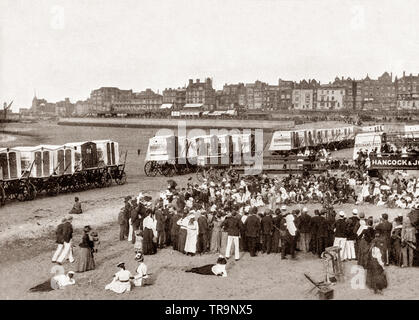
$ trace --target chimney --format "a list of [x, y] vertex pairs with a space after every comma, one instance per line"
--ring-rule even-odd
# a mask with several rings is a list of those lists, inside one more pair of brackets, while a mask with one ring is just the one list
[[191, 79], [189, 79], [189, 85], [192, 85], [193, 84], [193, 80]]
[[403, 77], [405, 77], [405, 71], [403, 71]]
[[196, 83], [200, 83], [200, 79], [196, 79]]
[[344, 77], [342, 76], [341, 80], [342, 78], [342, 81], [344, 81]]

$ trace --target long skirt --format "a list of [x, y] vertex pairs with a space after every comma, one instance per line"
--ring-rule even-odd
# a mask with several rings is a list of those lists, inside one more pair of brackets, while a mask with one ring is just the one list
[[79, 253], [77, 266], [76, 271], [79, 272], [83, 272], [96, 269], [95, 268], [95, 263], [93, 253], [91, 249], [92, 248], [84, 248], [80, 247], [79, 249]]
[[186, 272], [190, 272], [205, 275], [215, 275], [212, 271], [212, 266], [213, 268], [214, 264], [210, 264], [206, 265], [199, 267], [192, 268], [188, 270], [186, 270]]
[[387, 288], [388, 284], [386, 275], [384, 270], [382, 266], [378, 264], [378, 262], [374, 259], [370, 258], [370, 261], [368, 262], [368, 266], [366, 274], [366, 284], [370, 289], [377, 290], [382, 290], [386, 288]]
[[369, 245], [367, 241], [365, 239], [361, 239], [358, 243], [358, 250], [357, 254], [358, 260], [358, 265], [362, 266], [362, 267], [366, 268], [368, 260]]
[[145, 227], [143, 234], [143, 254], [146, 255], [151, 255], [155, 253], [155, 246], [153, 242], [153, 233], [152, 229], [146, 228]]
[[213, 253], [218, 253], [220, 252], [221, 244], [221, 230], [217, 229], [213, 229], [211, 236], [210, 251]]
[[227, 245], [228, 233], [223, 231], [222, 233], [221, 231], [221, 242], [220, 253], [225, 254]]
[[187, 234], [187, 230], [181, 228], [179, 232], [178, 239], [178, 243], [177, 250], [183, 253], [185, 252], [185, 246]]

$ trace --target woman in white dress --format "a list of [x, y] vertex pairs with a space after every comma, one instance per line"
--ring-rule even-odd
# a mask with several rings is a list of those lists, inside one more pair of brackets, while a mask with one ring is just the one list
[[149, 277], [147, 273], [147, 267], [144, 262], [144, 258], [143, 254], [139, 253], [135, 256], [135, 260], [139, 262], [139, 264], [136, 271], [137, 273], [134, 277], [134, 286], [138, 287], [139, 286], [143, 286], [149, 283], [146, 281], [150, 278]]
[[131, 289], [131, 283], [130, 281], [132, 277], [130, 272], [127, 270], [125, 270], [125, 265], [124, 263], [120, 263], [116, 266], [121, 269], [115, 274], [113, 279], [112, 282], [105, 286], [105, 290], [110, 290], [116, 293], [120, 293], [129, 292]]
[[185, 246], [185, 251], [187, 255], [195, 255], [196, 251], [197, 240], [198, 234], [198, 223], [195, 218], [196, 217], [192, 217], [189, 221], [187, 228], [187, 234]]

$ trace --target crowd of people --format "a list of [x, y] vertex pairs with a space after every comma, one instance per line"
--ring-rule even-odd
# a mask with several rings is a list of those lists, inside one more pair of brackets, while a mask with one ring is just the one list
[[[105, 289], [118, 293], [129, 292], [132, 286], [143, 286], [152, 283], [143, 256], [156, 254], [159, 249], [168, 248], [189, 256], [210, 253], [220, 255], [216, 263], [190, 269], [186, 272], [227, 277], [227, 262], [233, 254], [237, 262], [247, 251], [252, 258], [260, 254], [278, 254], [283, 259], [296, 259], [298, 252], [311, 253], [320, 258], [327, 247], [337, 247], [341, 261], [354, 260], [367, 271], [366, 281], [368, 286], [378, 293], [388, 286], [384, 268], [391, 264], [401, 267], [411, 267], [417, 263], [417, 244], [419, 221], [419, 180], [397, 176], [391, 182], [389, 178], [373, 182], [367, 177], [360, 177], [363, 181], [357, 180], [353, 177], [339, 177], [326, 173], [315, 175], [305, 172], [301, 175], [288, 175], [284, 177], [262, 175], [256, 176], [246, 176], [235, 182], [224, 179], [219, 183], [204, 179], [202, 184], [193, 184], [189, 179], [186, 186], [180, 188], [175, 181], [169, 180], [166, 187], [155, 200], [149, 195], [141, 193], [136, 197], [126, 196], [118, 217], [120, 241], [129, 241], [133, 246], [133, 255], [139, 264], [135, 276], [125, 269], [125, 262], [118, 263], [119, 270]], [[73, 257], [73, 237], [72, 216], [68, 215], [56, 229], [57, 248], [52, 257], [52, 262], [61, 265], [67, 260], [76, 265], [75, 272], [83, 272], [95, 269], [94, 257], [100, 243], [97, 233], [89, 226], [85, 226], [76, 257]], [[390, 223], [388, 214], [384, 214], [377, 220], [358, 211], [357, 204], [368, 202], [378, 205], [391, 204], [390, 198], [393, 193], [412, 196], [412, 205], [402, 208], [413, 208], [408, 215], [399, 215]], [[68, 274], [58, 273], [54, 282], [58, 289], [76, 283], [71, 270]], [[351, 200], [354, 205], [352, 212], [335, 211], [334, 204]], [[322, 207], [312, 213], [304, 206], [308, 203], [321, 203]], [[390, 195], [385, 203], [382, 197], [387, 191]], [[80, 207], [78, 198], [74, 205]], [[290, 211], [289, 206], [299, 208]]]
[[[304, 177], [291, 175], [283, 179], [263, 175], [249, 179], [242, 179], [235, 184], [225, 180], [220, 183], [205, 180], [201, 185], [189, 183], [183, 188], [179, 188], [175, 181], [169, 181], [167, 189], [161, 192], [159, 198], [154, 200], [150, 196], [141, 194], [136, 198], [126, 197], [124, 206], [119, 213], [120, 241], [127, 239], [133, 243], [135, 252], [141, 252], [145, 255], [155, 254], [159, 248], [169, 247], [186, 255], [192, 256], [196, 254], [217, 253], [229, 259], [234, 250], [234, 260], [239, 261], [244, 251], [254, 257], [259, 253], [280, 254], [282, 259], [295, 258], [297, 252], [311, 252], [320, 258], [326, 247], [335, 246], [340, 247], [340, 257], [343, 261], [354, 260], [367, 271], [367, 282], [377, 293], [386, 287], [384, 267], [390, 264], [402, 267], [411, 267], [416, 250], [418, 204], [409, 216], [399, 216], [390, 223], [387, 214], [383, 214], [379, 222], [354, 208], [350, 216], [342, 211], [337, 214], [333, 208], [333, 194], [337, 193], [336, 199], [342, 199], [339, 192], [352, 193], [346, 189], [349, 185], [347, 181], [325, 174], [326, 175]], [[314, 211], [314, 215], [309, 214], [307, 208], [288, 210], [287, 205], [306, 203], [308, 201], [321, 201], [324, 209]], [[200, 273], [211, 272], [215, 265], [207, 265], [190, 271]], [[402, 185], [404, 181], [395, 181], [395, 185]], [[357, 201], [366, 201], [365, 197]]]

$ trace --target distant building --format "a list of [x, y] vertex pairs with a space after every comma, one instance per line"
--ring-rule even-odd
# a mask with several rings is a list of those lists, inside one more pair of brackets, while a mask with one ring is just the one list
[[344, 108], [345, 88], [341, 87], [335, 87], [332, 85], [322, 85], [317, 88], [317, 101], [316, 105], [318, 110], [336, 110]]
[[394, 110], [396, 107], [397, 96], [396, 95], [396, 88], [395, 84], [392, 80], [392, 76], [386, 72], [376, 80], [370, 78], [368, 75], [362, 80], [358, 82], [359, 86], [361, 90], [362, 100], [362, 109], [371, 110]]
[[268, 84], [258, 80], [254, 82], [256, 83], [250, 83], [245, 85], [246, 93], [246, 109], [251, 110], [262, 110], [266, 108], [267, 97], [266, 99], [267, 91]]
[[305, 110], [303, 109], [309, 110], [316, 109], [317, 105], [317, 89], [320, 85], [320, 83], [314, 79], [310, 79], [307, 81], [303, 80], [298, 83], [294, 84], [294, 88], [292, 92], [292, 108], [294, 109]]
[[314, 98], [314, 90], [312, 89], [293, 89], [292, 94], [292, 109], [301, 110], [312, 110], [314, 107], [314, 102], [313, 104]]
[[92, 109], [92, 113], [99, 114], [106, 114], [113, 113], [113, 105], [118, 101], [128, 101], [133, 98], [133, 94], [132, 90], [121, 90], [115, 87], [102, 87], [99, 89], [93, 90], [90, 96], [90, 100]]
[[65, 98], [65, 100], [64, 101], [60, 101], [56, 103], [56, 109], [55, 111], [57, 116], [66, 117], [66, 116], [70, 116], [73, 114], [75, 106], [74, 104], [70, 102], [69, 98]]
[[233, 109], [239, 107], [245, 107], [246, 103], [246, 89], [243, 83], [237, 84], [225, 84], [222, 89], [219, 96], [219, 106], [223, 109]]
[[82, 116], [87, 115], [92, 113], [90, 102], [90, 99], [88, 99], [84, 101], [80, 101], [80, 100], [75, 103], [74, 112], [75, 115], [78, 116]]
[[215, 108], [216, 102], [216, 93], [212, 86], [212, 81], [209, 77], [204, 82], [200, 82], [200, 79], [196, 79], [195, 83], [191, 78], [186, 88], [186, 104], [203, 104], [206, 108], [211, 109]]
[[278, 82], [278, 89], [279, 87], [278, 96], [278, 109], [283, 110], [290, 109], [292, 106], [292, 91], [294, 87], [294, 82], [292, 81], [285, 80], [279, 79]]
[[414, 109], [418, 108], [419, 92], [419, 74], [415, 76], [411, 74], [407, 77], [405, 72], [403, 72], [403, 76], [399, 79], [395, 78], [395, 84], [397, 99], [397, 107], [403, 109]]
[[56, 115], [56, 104], [54, 103], [47, 102], [47, 100], [45, 99], [39, 99], [35, 96], [32, 101], [31, 112], [34, 114], [39, 115], [43, 115], [52, 116]]

